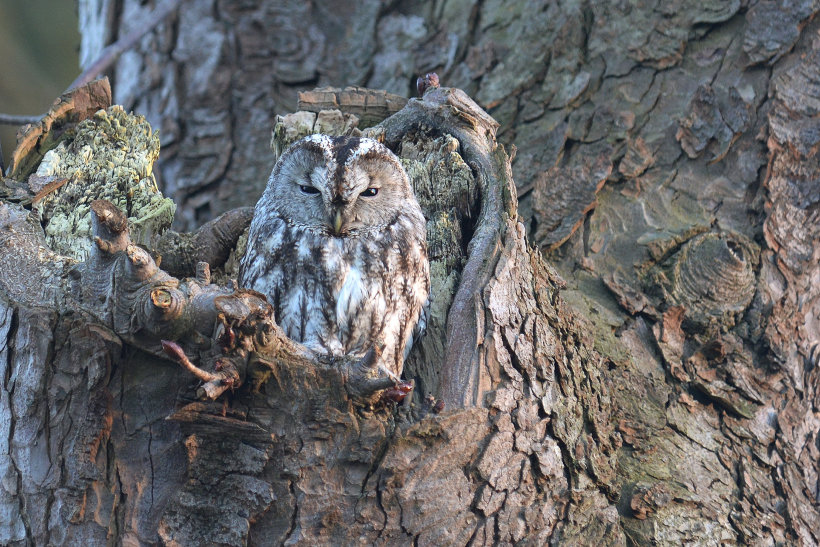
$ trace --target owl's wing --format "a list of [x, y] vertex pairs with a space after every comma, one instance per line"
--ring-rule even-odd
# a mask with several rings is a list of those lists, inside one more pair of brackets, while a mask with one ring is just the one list
[[428, 296], [420, 311], [419, 318], [405, 347], [403, 358], [406, 360], [415, 342], [421, 339], [421, 337], [425, 334], [427, 325], [428, 317], [430, 310], [432, 297], [428, 293]]

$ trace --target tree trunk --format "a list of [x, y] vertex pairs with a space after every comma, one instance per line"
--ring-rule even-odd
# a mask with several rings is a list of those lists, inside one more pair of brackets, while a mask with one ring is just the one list
[[[542, 544], [820, 543], [819, 347], [820, 229], [815, 101], [820, 62], [815, 5], [735, 1], [665, 6], [509, 2], [359, 3], [263, 4], [191, 0], [116, 65], [113, 101], [146, 116], [158, 133], [163, 155], [156, 169], [163, 191], [177, 203], [176, 226], [189, 229], [235, 206], [253, 204], [275, 160], [268, 143], [273, 126], [275, 152], [302, 132], [364, 132], [381, 138], [402, 157], [428, 219], [433, 295], [430, 328], [408, 361], [404, 376], [417, 382], [412, 405], [372, 407], [350, 396], [347, 365], [306, 363], [287, 351], [251, 359], [244, 385], [213, 403], [198, 402], [195, 380], [180, 367], [156, 357], [158, 333], [116, 320], [121, 300], [95, 301], [94, 252], [89, 224], [71, 215], [111, 185], [107, 176], [83, 178], [88, 190], [71, 191], [78, 178], [30, 165], [4, 179], [0, 263], [0, 362], [3, 367], [0, 532], [3, 543], [255, 544], [296, 543]], [[162, 198], [132, 199], [127, 183], [105, 195], [130, 216], [131, 238], [170, 257], [184, 244], [161, 234], [171, 218]], [[81, 2], [85, 61], [152, 6], [123, 0]], [[100, 132], [121, 126], [144, 164], [127, 159], [117, 177], [149, 181], [157, 142], [122, 112], [94, 121]], [[456, 89], [432, 89], [374, 127], [368, 127], [399, 108], [398, 97], [355, 89], [296, 94], [319, 85], [364, 85], [406, 96], [417, 75], [435, 69], [446, 86], [461, 87], [489, 111], [499, 125]], [[42, 129], [69, 128], [61, 138], [103, 147], [95, 133], [74, 132], [80, 100]], [[30, 136], [28, 158], [40, 158], [55, 142]], [[83, 148], [60, 151], [61, 165], [78, 165]], [[203, 274], [179, 290], [212, 290]], [[513, 163], [494, 143], [518, 146]], [[189, 327], [178, 338], [216, 335]], [[235, 255], [214, 276], [230, 277]], [[28, 217], [29, 201], [42, 218]]]

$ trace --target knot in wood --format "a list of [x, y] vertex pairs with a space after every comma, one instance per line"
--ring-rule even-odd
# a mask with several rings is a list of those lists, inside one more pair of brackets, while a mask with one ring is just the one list
[[728, 232], [716, 233], [711, 232], [697, 236], [686, 242], [671, 259], [672, 263], [669, 295], [673, 304], [683, 306], [687, 309], [687, 318], [703, 326], [714, 320], [724, 323], [734, 324], [734, 317], [748, 308], [755, 291], [758, 254], [756, 246], [742, 235]]
[[169, 320], [178, 318], [181, 314], [184, 306], [184, 297], [178, 290], [165, 287], [160, 287], [152, 290], [150, 294], [150, 300], [155, 312], [159, 314], [163, 320]]

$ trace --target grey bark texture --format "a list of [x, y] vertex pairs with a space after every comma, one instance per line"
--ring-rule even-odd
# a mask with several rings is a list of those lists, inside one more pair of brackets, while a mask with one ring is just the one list
[[[189, 231], [235, 207], [252, 205], [261, 192], [278, 150], [302, 132], [362, 132], [381, 138], [402, 157], [427, 215], [434, 289], [431, 327], [404, 369], [416, 382], [414, 405], [397, 408], [357, 404], [346, 389], [344, 368], [262, 357], [264, 374], [215, 403], [198, 401], [195, 381], [182, 368], [156, 357], [146, 341], [129, 339], [91, 310], [65, 304], [82, 252], [63, 251], [24, 207], [57, 210], [45, 195], [85, 179], [73, 173], [30, 174], [52, 142], [28, 134], [31, 164], [4, 180], [0, 225], [0, 366], [4, 367], [0, 404], [0, 542], [12, 544], [326, 544], [704, 544], [820, 544], [820, 170], [817, 157], [820, 6], [812, 2], [729, 1], [633, 4], [574, 2], [227, 2], [190, 0], [119, 61], [113, 76], [113, 101], [144, 116], [159, 133], [162, 155], [153, 170], [165, 195], [176, 201], [175, 229]], [[134, 0], [80, 1], [85, 63], [154, 5]], [[209, 234], [232, 240], [239, 229], [210, 226], [196, 235], [162, 235], [147, 227], [135, 234], [159, 255], [173, 256], [187, 276]], [[417, 77], [434, 69], [445, 87], [406, 103]], [[128, 219], [144, 218], [143, 209], [124, 200]], [[230, 278], [236, 250], [215, 277]], [[470, 104], [469, 94], [498, 122]], [[346, 90], [349, 85], [387, 91]]]

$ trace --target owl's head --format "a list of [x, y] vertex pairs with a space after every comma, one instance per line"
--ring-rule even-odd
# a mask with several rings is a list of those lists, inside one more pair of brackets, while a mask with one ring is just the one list
[[258, 207], [275, 211], [292, 225], [339, 237], [363, 235], [386, 226], [395, 220], [398, 214], [420, 212], [407, 176], [396, 156], [382, 144], [372, 139], [355, 137], [332, 137], [324, 135], [311, 135], [295, 143], [282, 154], [274, 168]]

